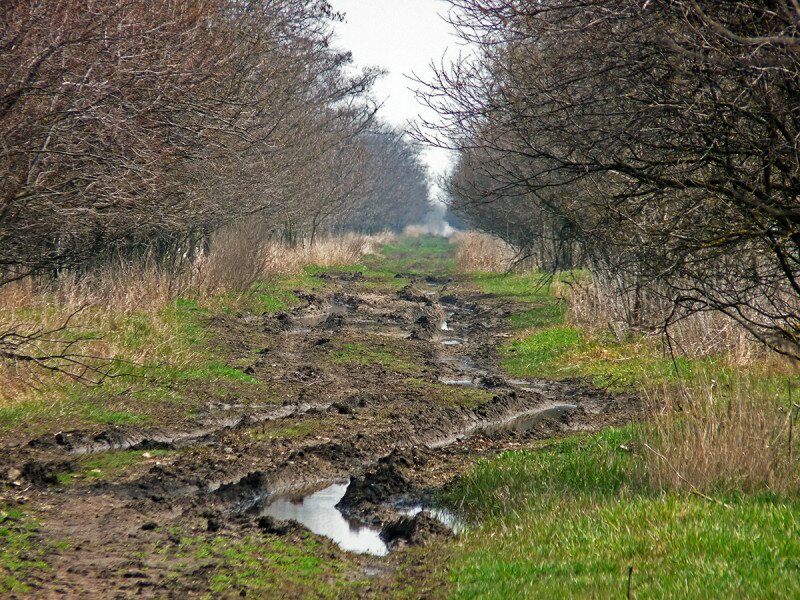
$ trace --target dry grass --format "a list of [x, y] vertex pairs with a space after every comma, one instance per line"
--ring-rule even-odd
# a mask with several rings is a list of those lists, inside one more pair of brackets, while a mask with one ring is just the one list
[[[790, 458], [790, 415], [786, 389], [776, 383], [775, 379], [756, 380], [743, 374], [723, 383], [707, 378], [677, 393], [674, 388], [661, 387], [646, 395], [654, 416], [645, 437], [650, 440], [642, 451], [646, 459], [646, 475], [651, 486], [659, 490], [676, 489], [697, 493], [712, 494], [716, 492], [794, 494], [800, 489], [800, 470], [798, 466], [798, 432], [792, 427], [792, 454]], [[797, 407], [793, 419], [797, 421]]]
[[[769, 355], [768, 351], [740, 325], [722, 313], [716, 312], [706, 312], [691, 315], [671, 325], [668, 331], [675, 353], [688, 358], [716, 355], [724, 355], [727, 362], [740, 366], [762, 363]], [[619, 340], [624, 339], [631, 330], [629, 323], [629, 301], [609, 292], [589, 281], [577, 281], [569, 285], [567, 319], [570, 323], [590, 329], [609, 328]], [[660, 330], [662, 321], [670, 311], [653, 298], [644, 298], [639, 307], [643, 329], [650, 332]]]
[[498, 238], [487, 234], [475, 232], [456, 232], [449, 239], [458, 246], [456, 257], [456, 269], [460, 272], [505, 272], [510, 266], [516, 254], [513, 248]]
[[[198, 355], [179, 340], [177, 317], [167, 309], [178, 297], [210, 300], [214, 295], [245, 292], [257, 281], [275, 276], [296, 274], [309, 265], [331, 266], [356, 263], [363, 255], [377, 252], [382, 246], [395, 240], [392, 234], [371, 236], [357, 235], [323, 238], [313, 245], [286, 246], [268, 241], [260, 228], [244, 226], [218, 232], [212, 242], [212, 251], [199, 259], [191, 268], [174, 274], [154, 266], [121, 264], [79, 277], [68, 274], [46, 284], [29, 279], [0, 287], [0, 352], [4, 351], [2, 335], [8, 331], [33, 337], [23, 348], [29, 355], [42, 356], [55, 353], [74, 339], [81, 339], [70, 351], [86, 355], [87, 364], [100, 365], [111, 359], [121, 359], [140, 364], [155, 363], [176, 366], [189, 365], [199, 360]], [[30, 361], [0, 359], [0, 405], [25, 399], [34, 388], [45, 388], [48, 381], [61, 376], [31, 366]], [[67, 322], [68, 327], [51, 335], [37, 336], [37, 332], [61, 329]], [[79, 364], [70, 368], [75, 375], [83, 370]]]
[[297, 274], [306, 266], [311, 265], [330, 267], [356, 263], [362, 256], [377, 253], [383, 245], [391, 243], [397, 239], [391, 232], [370, 236], [354, 234], [318, 239], [314, 245], [305, 244], [292, 247], [274, 244], [267, 245], [265, 249], [265, 260], [262, 266], [261, 277], [276, 274]]

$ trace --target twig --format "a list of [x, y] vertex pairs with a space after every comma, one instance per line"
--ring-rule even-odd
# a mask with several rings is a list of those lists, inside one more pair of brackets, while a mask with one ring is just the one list
[[629, 564], [628, 568], [627, 591], [627, 592], [626, 596], [628, 600], [630, 600], [631, 596], [631, 588], [632, 580], [633, 566]]
[[792, 388], [791, 381], [787, 381], [789, 404], [789, 418], [788, 441], [788, 454], [790, 471], [793, 465], [793, 426], [794, 404], [792, 398]]

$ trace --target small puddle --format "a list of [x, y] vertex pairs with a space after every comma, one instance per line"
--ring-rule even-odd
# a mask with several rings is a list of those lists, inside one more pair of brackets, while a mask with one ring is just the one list
[[456, 346], [464, 344], [462, 339], [454, 338], [448, 338], [450, 339], [445, 339], [441, 341], [442, 344], [446, 346]]
[[479, 387], [473, 378], [440, 378], [439, 381], [446, 385], [460, 386], [467, 387]]
[[278, 520], [296, 520], [314, 533], [331, 539], [343, 550], [361, 554], [384, 556], [388, 553], [388, 548], [380, 537], [380, 530], [372, 528], [353, 520], [346, 519], [335, 506], [344, 496], [349, 483], [336, 483], [302, 497], [283, 496], [272, 499], [261, 513]]
[[547, 408], [523, 414], [502, 422], [493, 424], [482, 428], [484, 432], [490, 434], [502, 432], [508, 432], [525, 433], [529, 431], [538, 424], [547, 419], [558, 420], [564, 415], [578, 408], [576, 404], [558, 404]]
[[[261, 516], [268, 516], [280, 521], [295, 520], [316, 534], [329, 538], [343, 550], [355, 553], [385, 556], [390, 550], [380, 536], [380, 529], [368, 526], [356, 520], [347, 518], [336, 508], [336, 504], [342, 499], [350, 482], [338, 482], [317, 490], [277, 496], [269, 500], [261, 512]], [[457, 534], [463, 532], [466, 527], [464, 520], [454, 513], [442, 508], [430, 506], [417, 500], [403, 500], [390, 505], [399, 515], [412, 517], [424, 511], [445, 525]]]
[[422, 512], [427, 512], [435, 519], [442, 523], [450, 529], [456, 534], [460, 534], [466, 531], [466, 524], [463, 519], [454, 513], [445, 509], [428, 507], [418, 504], [408, 506], [401, 506], [397, 507], [398, 513], [405, 516], [413, 517]]

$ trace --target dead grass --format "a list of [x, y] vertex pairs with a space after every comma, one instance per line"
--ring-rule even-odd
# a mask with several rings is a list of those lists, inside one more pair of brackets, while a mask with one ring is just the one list
[[505, 272], [511, 265], [516, 253], [513, 248], [497, 237], [482, 233], [474, 232], [456, 232], [449, 239], [458, 246], [456, 257], [456, 269], [460, 272]]
[[[693, 384], [678, 391], [671, 387], [653, 388], [645, 395], [653, 417], [647, 428], [645, 448], [641, 450], [646, 459], [646, 475], [651, 486], [658, 490], [676, 489], [696, 493], [747, 493], [796, 494], [800, 488], [800, 471], [798, 463], [797, 405], [792, 413], [795, 423], [790, 425], [789, 398], [784, 379], [773, 378], [759, 379], [745, 373], [740, 373], [723, 381], [714, 380], [708, 375]], [[796, 404], [798, 394], [795, 389], [794, 394]]]
[[285, 246], [277, 244], [270, 244], [265, 247], [265, 260], [262, 266], [261, 277], [277, 274], [296, 274], [302, 271], [304, 267], [311, 265], [330, 267], [357, 263], [361, 256], [378, 253], [381, 247], [396, 241], [396, 236], [390, 232], [371, 236], [351, 234], [341, 236], [321, 238], [313, 244], [303, 244], [295, 246]]
[[[7, 331], [37, 337], [37, 332], [56, 330], [68, 323], [68, 327], [54, 335], [39, 336], [24, 349], [37, 357], [52, 354], [71, 340], [78, 340], [72, 351], [83, 355], [88, 364], [99, 365], [115, 359], [137, 364], [161, 364], [176, 367], [191, 365], [201, 359], [194, 350], [182, 341], [185, 337], [179, 330], [183, 317], [174, 310], [174, 300], [181, 298], [208, 303], [223, 294], [245, 293], [256, 281], [272, 279], [277, 275], [295, 275], [310, 265], [331, 266], [356, 263], [363, 255], [378, 252], [382, 246], [395, 240], [391, 233], [372, 236], [356, 235], [323, 238], [316, 243], [289, 247], [266, 240], [264, 231], [255, 225], [219, 231], [212, 241], [212, 252], [198, 259], [192, 268], [175, 273], [150, 265], [120, 264], [81, 276], [65, 274], [56, 282], [43, 283], [30, 278], [0, 287], [0, 337]], [[62, 376], [32, 366], [30, 361], [0, 358], [0, 406], [28, 399]]]
[[[766, 348], [737, 323], [722, 313], [716, 312], [706, 312], [691, 315], [671, 325], [668, 331], [675, 354], [688, 358], [695, 358], [714, 355], [723, 355], [728, 364], [742, 366], [763, 363], [770, 355]], [[568, 300], [567, 322], [593, 330], [609, 328], [619, 340], [623, 340], [631, 331], [629, 302], [605, 290], [590, 280], [578, 280], [569, 285], [569, 290], [563, 290]], [[660, 331], [662, 321], [669, 311], [652, 298], [644, 298], [638, 308], [642, 331], [651, 333]]]

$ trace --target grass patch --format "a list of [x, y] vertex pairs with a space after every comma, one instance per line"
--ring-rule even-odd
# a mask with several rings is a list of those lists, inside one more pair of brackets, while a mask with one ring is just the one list
[[448, 501], [486, 522], [460, 539], [451, 566], [456, 598], [603, 597], [618, 597], [626, 594], [628, 566], [633, 566], [633, 597], [790, 597], [800, 594], [800, 580], [795, 576], [800, 565], [800, 505], [794, 500], [779, 501], [756, 497], [725, 498], [731, 508], [678, 492], [658, 493], [650, 491], [640, 469], [642, 457], [619, 449], [640, 434], [632, 427], [554, 443], [538, 450], [507, 453], [478, 465], [448, 493]]
[[555, 277], [537, 271], [520, 273], [472, 273], [472, 280], [484, 293], [518, 302], [530, 304], [530, 308], [518, 312], [509, 317], [509, 322], [517, 329], [537, 328], [563, 325], [568, 304], [555, 293], [568, 283], [584, 276], [579, 272], [558, 273]]
[[0, 503], [0, 594], [19, 594], [31, 592], [30, 587], [26, 582], [27, 577], [34, 572], [45, 570], [48, 566], [44, 559], [45, 549], [38, 538], [38, 524], [21, 508], [4, 506]]
[[365, 266], [370, 270], [385, 277], [392, 277], [396, 274], [447, 276], [455, 273], [455, 256], [457, 247], [446, 238], [436, 236], [424, 235], [425, 236], [400, 238], [397, 242], [383, 247], [380, 255], [367, 256], [363, 262]]
[[347, 559], [334, 559], [328, 545], [308, 534], [299, 540], [290, 542], [271, 536], [252, 534], [239, 539], [221, 535], [213, 537], [184, 537], [176, 549], [168, 548], [163, 551], [169, 558], [185, 565], [185, 570], [177, 569], [169, 576], [176, 579], [201, 572], [206, 574], [211, 593], [226, 595], [239, 594], [249, 597], [339, 598], [345, 591], [355, 595], [370, 584]]
[[[55, 428], [60, 429], [98, 424], [142, 424], [158, 418], [182, 417], [191, 412], [199, 396], [186, 393], [186, 382], [207, 383], [211, 386], [258, 385], [259, 381], [223, 359], [213, 348], [207, 323], [216, 314], [264, 313], [283, 310], [299, 302], [293, 290], [320, 287], [325, 283], [307, 273], [295, 276], [279, 277], [254, 285], [250, 292], [195, 298], [179, 298], [162, 306], [126, 312], [95, 306], [81, 312], [65, 334], [68, 339], [86, 338], [85, 352], [102, 356], [115, 357], [111, 367], [112, 378], [95, 387], [86, 387], [65, 378], [48, 374], [37, 374], [34, 382], [28, 382], [28, 376], [8, 365], [0, 365], [0, 383], [7, 382], [0, 391], [0, 431], [23, 430], [28, 435], [39, 435]], [[55, 300], [42, 297], [37, 304], [6, 311], [8, 318], [33, 323], [49, 320], [58, 322], [59, 314]], [[19, 386], [9, 385], [18, 380]]]
[[415, 362], [412, 355], [395, 344], [388, 344], [383, 340], [371, 341], [369, 346], [361, 342], [352, 342], [341, 344], [338, 349], [330, 353], [331, 360], [336, 364], [345, 365], [359, 365], [363, 366], [378, 365], [398, 373], [417, 373], [425, 369]]
[[663, 355], [654, 340], [641, 337], [620, 341], [604, 333], [586, 332], [574, 327], [559, 326], [540, 329], [527, 333], [503, 346], [501, 350], [504, 368], [512, 375], [523, 378], [532, 377], [555, 379], [576, 378], [589, 378], [595, 386], [620, 391], [637, 388], [646, 382], [651, 385], [675, 382], [679, 376], [683, 379], [691, 378], [694, 374], [708, 369], [725, 370], [718, 358], [710, 357], [690, 360], [679, 356], [674, 362]]
[[64, 484], [70, 484], [76, 479], [86, 478], [91, 479], [103, 479], [112, 478], [123, 474], [132, 467], [150, 459], [169, 455], [175, 452], [170, 450], [150, 450], [146, 451], [120, 450], [78, 457], [75, 472], [59, 475], [60, 482]]

